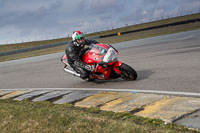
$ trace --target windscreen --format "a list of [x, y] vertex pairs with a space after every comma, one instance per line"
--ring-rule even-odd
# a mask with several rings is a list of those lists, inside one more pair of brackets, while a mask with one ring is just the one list
[[107, 52], [108, 51], [104, 48], [100, 46], [96, 45], [91, 45], [89, 48], [91, 53], [92, 52], [93, 52], [99, 55], [105, 55]]
[[117, 54], [116, 50], [111, 47], [107, 50], [109, 51], [105, 54], [103, 61], [107, 63], [117, 61]]

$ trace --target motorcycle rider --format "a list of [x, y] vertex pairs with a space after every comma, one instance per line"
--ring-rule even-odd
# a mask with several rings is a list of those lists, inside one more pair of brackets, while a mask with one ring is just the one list
[[83, 32], [79, 31], [74, 31], [72, 35], [72, 41], [68, 44], [66, 49], [65, 52], [67, 56], [68, 62], [73, 69], [78, 73], [79, 73], [81, 78], [86, 79], [90, 79], [93, 77], [90, 77], [89, 73], [93, 71], [95, 68], [95, 66], [93, 65], [89, 65], [83, 62], [82, 63], [81, 57], [84, 53], [85, 51], [86, 53], [85, 45], [89, 45], [99, 43], [98, 41], [94, 40], [85, 39], [85, 36]]

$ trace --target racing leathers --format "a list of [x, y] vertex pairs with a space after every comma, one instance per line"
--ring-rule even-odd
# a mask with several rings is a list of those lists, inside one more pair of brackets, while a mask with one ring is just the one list
[[82, 61], [81, 59], [83, 55], [86, 51], [87, 49], [84, 48], [85, 44], [86, 45], [90, 46], [88, 45], [99, 43], [99, 42], [95, 40], [91, 40], [85, 39], [85, 43], [80, 45], [81, 46], [77, 46], [73, 44], [76, 42], [72, 41], [68, 44], [66, 49], [65, 52], [67, 56], [68, 62], [73, 69], [78, 73], [79, 73], [81, 78], [85, 79], [88, 78], [89, 74], [88, 76], [89, 71], [92, 71], [94, 68], [94, 66], [91, 66], [83, 62]]

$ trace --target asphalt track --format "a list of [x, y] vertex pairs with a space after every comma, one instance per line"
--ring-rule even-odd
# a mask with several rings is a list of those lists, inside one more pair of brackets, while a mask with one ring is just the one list
[[145, 90], [170, 91], [179, 92], [187, 92], [200, 93], [200, 30], [194, 30], [196, 31], [185, 32], [174, 34], [143, 39], [134, 41], [130, 41], [112, 45], [119, 50], [119, 60], [123, 61], [133, 67], [138, 73], [138, 79], [135, 81], [125, 81], [120, 79], [105, 81], [98, 80], [94, 82], [87, 82], [83, 80], [66, 73], [63, 70], [63, 64], [59, 61], [63, 53], [52, 54], [43, 56], [29, 58], [12, 61], [2, 62], [0, 64], [0, 89], [30, 88], [103, 88], [122, 89]]

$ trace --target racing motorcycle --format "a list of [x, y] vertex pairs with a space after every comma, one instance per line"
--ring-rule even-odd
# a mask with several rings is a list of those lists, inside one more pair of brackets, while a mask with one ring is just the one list
[[[84, 63], [91, 65], [95, 65], [95, 68], [93, 72], [91, 72], [91, 74], [93, 78], [91, 80], [89, 77], [88, 81], [92, 81], [96, 79], [105, 80], [115, 79], [120, 77], [126, 80], [136, 80], [137, 76], [137, 72], [130, 66], [120, 61], [118, 61], [118, 52], [112, 45], [106, 44], [92, 44], [86, 49], [88, 49], [81, 58]], [[69, 65], [66, 54], [62, 56], [61, 60], [64, 64], [64, 71], [68, 73], [72, 74], [75, 76], [80, 77], [80, 74], [73, 70], [73, 68]]]

